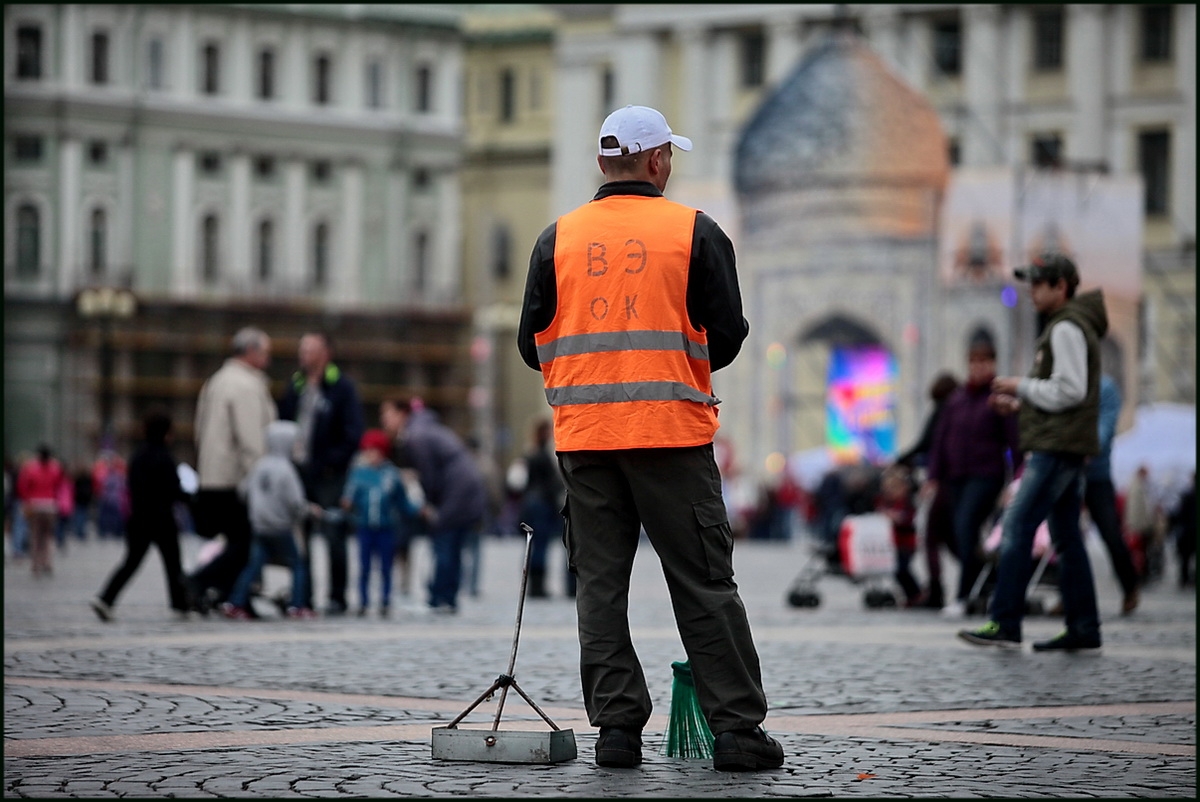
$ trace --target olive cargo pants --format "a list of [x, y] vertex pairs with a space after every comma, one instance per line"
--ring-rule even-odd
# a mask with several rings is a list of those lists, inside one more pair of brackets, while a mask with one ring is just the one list
[[[714, 734], [761, 725], [767, 712], [759, 661], [744, 607], [733, 579], [733, 538], [721, 492], [720, 478], [711, 444], [699, 447], [558, 453], [567, 492], [565, 542], [571, 567], [577, 576], [577, 607], [583, 696], [591, 725], [640, 731], [649, 720], [652, 704], [643, 671], [631, 639], [628, 617], [628, 600], [631, 572], [642, 526], [662, 564], [679, 633], [693, 671], [699, 702]], [[669, 664], [660, 667], [664, 680], [671, 675]]]

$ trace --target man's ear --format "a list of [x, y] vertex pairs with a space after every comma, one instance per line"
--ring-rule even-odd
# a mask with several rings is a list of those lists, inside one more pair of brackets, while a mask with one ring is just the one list
[[655, 176], [661, 173], [662, 169], [662, 161], [663, 149], [660, 147], [650, 151], [647, 160], [647, 165], [650, 175]]
[[598, 167], [603, 175], [605, 173], [604, 166], [604, 157], [600, 155], [597, 155], [597, 161]]

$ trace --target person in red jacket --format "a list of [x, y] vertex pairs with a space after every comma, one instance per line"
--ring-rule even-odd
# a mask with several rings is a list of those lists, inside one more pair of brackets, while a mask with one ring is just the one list
[[899, 465], [893, 465], [884, 471], [881, 481], [881, 492], [876, 505], [877, 510], [888, 517], [891, 522], [897, 559], [895, 577], [906, 596], [905, 606], [911, 607], [916, 605], [921, 596], [920, 587], [910, 570], [910, 566], [917, 549], [915, 489], [908, 469]]
[[17, 495], [29, 526], [31, 537], [32, 570], [35, 577], [52, 574], [51, 552], [58, 513], [58, 496], [61, 486], [66, 479], [62, 466], [53, 456], [49, 446], [44, 444], [39, 446], [36, 458], [26, 461], [21, 467], [17, 482]]

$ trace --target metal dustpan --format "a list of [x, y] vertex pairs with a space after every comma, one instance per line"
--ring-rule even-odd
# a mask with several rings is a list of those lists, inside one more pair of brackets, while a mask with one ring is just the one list
[[[437, 759], [480, 762], [544, 764], [575, 760], [577, 753], [573, 730], [559, 728], [517, 684], [514, 673], [523, 609], [526, 593], [533, 530], [523, 522], [520, 526], [526, 537], [525, 551], [514, 635], [507, 672], [501, 675], [469, 706], [447, 725], [432, 729], [432, 757]], [[511, 686], [550, 727], [551, 731], [502, 731], [499, 726], [508, 691]], [[459, 728], [458, 724], [481, 703], [492, 698], [496, 690], [502, 691], [491, 729]]]

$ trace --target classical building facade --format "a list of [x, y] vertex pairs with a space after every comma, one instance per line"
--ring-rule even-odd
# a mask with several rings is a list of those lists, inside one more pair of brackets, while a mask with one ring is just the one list
[[465, 297], [475, 313], [477, 387], [473, 396], [477, 437], [485, 456], [504, 466], [525, 449], [532, 420], [548, 413], [540, 374], [526, 366], [515, 349], [516, 334], [529, 258], [535, 240], [549, 222], [553, 123], [562, 110], [555, 106], [555, 35], [558, 17], [547, 7], [531, 6], [471, 6], [464, 16], [464, 96], [465, 148], [462, 172]]
[[[216, 4], [212, 5], [7, 5], [5, 9], [5, 453], [50, 441], [71, 458], [90, 454], [105, 423], [126, 443], [142, 410], [150, 403], [168, 403], [188, 441], [192, 404], [200, 382], [219, 364], [235, 327], [253, 322], [276, 337], [273, 379], [279, 384], [294, 367], [296, 339], [305, 329], [331, 330], [339, 359], [361, 386], [369, 408], [390, 393], [420, 393], [464, 430], [468, 427], [470, 317], [462, 291], [461, 206], [463, 44], [458, 10], [433, 6]], [[112, 320], [98, 304], [76, 303], [81, 292], [97, 286], [131, 291], [137, 300], [132, 317]]]
[[[1142, 295], [1130, 401], [1195, 401], [1195, 6], [903, 4], [848, 6], [794, 4], [654, 5], [27, 5], [5, 6], [5, 449], [9, 454], [47, 439], [71, 456], [92, 450], [108, 409], [123, 438], [147, 403], [169, 403], [184, 424], [199, 383], [219, 362], [235, 325], [277, 322], [276, 383], [291, 371], [296, 336], [307, 327], [333, 329], [341, 356], [370, 404], [394, 392], [422, 393], [500, 464], [519, 451], [530, 419], [548, 412], [538, 375], [518, 360], [513, 343], [529, 248], [550, 219], [590, 199], [602, 177], [595, 165], [595, 134], [606, 113], [629, 102], [658, 106], [696, 148], [675, 161], [670, 195], [712, 213], [743, 252], [745, 210], [734, 183], [737, 146], [754, 114], [843, 14], [888, 70], [927, 100], [939, 119], [953, 186], [958, 168], [1134, 177], [1143, 183]], [[910, 372], [897, 414], [900, 442], [914, 437], [927, 405], [920, 387], [937, 369], [961, 366], [956, 332], [1001, 315], [995, 286], [958, 293], [954, 315], [929, 319], [951, 335]], [[76, 303], [80, 291], [98, 286], [133, 290], [139, 311], [129, 320], [93, 314], [104, 306]], [[1009, 363], [1020, 363], [1029, 310], [1019, 310], [995, 331]], [[772, 365], [766, 339], [748, 344], [744, 365]], [[724, 371], [715, 380], [722, 398], [744, 380]], [[743, 411], [730, 404], [722, 418], [734, 430]], [[931, 259], [927, 301], [939, 287]]]

